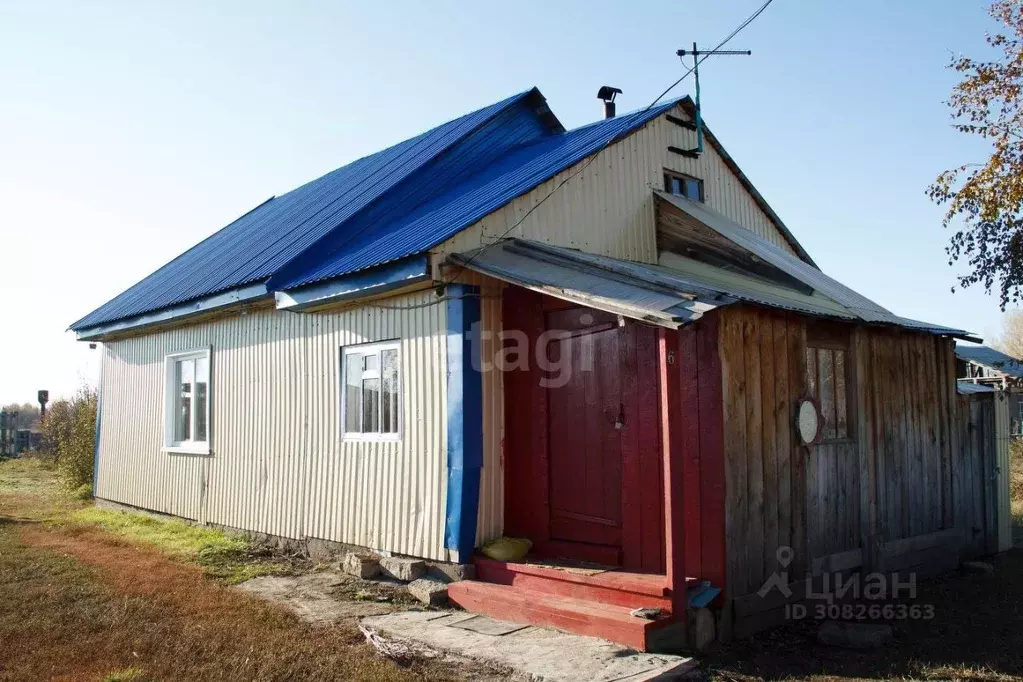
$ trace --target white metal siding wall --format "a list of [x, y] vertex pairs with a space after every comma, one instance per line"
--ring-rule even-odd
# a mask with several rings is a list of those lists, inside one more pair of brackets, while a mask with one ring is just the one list
[[[446, 475], [446, 306], [430, 290], [375, 303], [400, 308], [362, 307], [337, 312], [302, 314], [263, 310], [105, 344], [98, 497], [218, 524], [292, 538], [308, 536], [434, 559], [447, 559], [443, 545]], [[398, 443], [340, 442], [340, 350], [343, 345], [401, 338], [403, 413], [403, 437]], [[212, 345], [211, 428], [212, 456], [162, 454], [164, 357], [167, 353]]]
[[[663, 189], [663, 172], [665, 168], [704, 179], [706, 204], [743, 226], [792, 252], [791, 248], [776, 227], [710, 144], [700, 159], [690, 159], [668, 151], [668, 147], [689, 148], [695, 146], [695, 135], [661, 116], [629, 136], [600, 152], [597, 158], [562, 187], [507, 236], [524, 237], [622, 259], [651, 263], [657, 263], [655, 212], [652, 188]], [[550, 193], [553, 188], [578, 171], [584, 160], [453, 237], [436, 249], [438, 253], [466, 251], [499, 238], [533, 206]], [[689, 118], [679, 106], [671, 113], [682, 118]]]

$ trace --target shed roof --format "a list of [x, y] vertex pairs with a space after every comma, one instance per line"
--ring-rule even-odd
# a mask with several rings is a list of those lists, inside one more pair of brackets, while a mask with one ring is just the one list
[[976, 383], [966, 380], [957, 380], [957, 392], [962, 395], [971, 395], [987, 393], [994, 393], [996, 389], [989, 385]]
[[[890, 314], [884, 320], [868, 319], [822, 291], [806, 292], [773, 283], [759, 282], [757, 276], [711, 265], [669, 261], [672, 267], [624, 261], [516, 237], [463, 253], [449, 255], [449, 260], [456, 265], [511, 283], [579, 304], [662, 326], [676, 328], [694, 320], [711, 310], [740, 302], [744, 302], [821, 317], [896, 326], [942, 336], [969, 336], [965, 331], [907, 320]], [[753, 234], [755, 240], [767, 241]]]
[[956, 357], [998, 371], [1015, 378], [1023, 378], [1023, 363], [1008, 355], [987, 346], [957, 343], [955, 349]]

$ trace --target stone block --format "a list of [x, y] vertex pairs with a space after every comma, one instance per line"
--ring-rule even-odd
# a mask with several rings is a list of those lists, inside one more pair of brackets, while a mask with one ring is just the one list
[[408, 586], [409, 593], [418, 600], [424, 604], [430, 606], [438, 606], [444, 604], [447, 600], [447, 584], [430, 578], [420, 578], [410, 583]]
[[410, 558], [384, 557], [379, 560], [381, 574], [399, 581], [410, 582], [423, 577], [426, 572], [426, 565], [424, 561]]
[[371, 556], [354, 553], [348, 553], [341, 563], [341, 567], [344, 572], [353, 576], [364, 579], [371, 578], [379, 574], [380, 570], [379, 562], [377, 558]]

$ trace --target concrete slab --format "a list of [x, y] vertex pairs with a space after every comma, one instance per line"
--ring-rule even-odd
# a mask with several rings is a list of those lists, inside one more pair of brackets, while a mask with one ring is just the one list
[[340, 586], [348, 585], [348, 576], [333, 572], [318, 572], [296, 576], [267, 576], [254, 578], [239, 584], [238, 588], [266, 599], [283, 604], [304, 620], [317, 624], [330, 624], [346, 619], [386, 613], [396, 609], [392, 603], [374, 601], [350, 601], [337, 598], [336, 594]]
[[495, 636], [452, 626], [479, 617], [473, 613], [451, 612], [444, 617], [438, 617], [437, 612], [403, 611], [364, 618], [362, 623], [386, 636], [408, 639], [430, 647], [475, 660], [503, 666], [524, 674], [539, 682], [632, 682], [680, 679], [697, 667], [693, 659], [680, 656], [640, 653], [605, 640], [579, 636], [531, 626], [518, 630], [513, 623], [506, 628], [494, 627], [492, 631], [508, 633]]

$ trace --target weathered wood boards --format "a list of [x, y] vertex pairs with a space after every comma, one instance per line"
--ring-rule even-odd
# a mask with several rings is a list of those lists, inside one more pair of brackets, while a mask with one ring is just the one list
[[[996, 405], [990, 396], [971, 399], [956, 395], [952, 341], [924, 334], [883, 328], [824, 325], [806, 316], [735, 306], [719, 312], [724, 444], [727, 599], [732, 600], [735, 634], [755, 631], [776, 621], [781, 604], [769, 605], [755, 594], [775, 571], [785, 570], [793, 583], [812, 575], [841, 570], [930, 572], [955, 566], [963, 554], [996, 551], [1004, 540], [998, 504], [1005, 495], [997, 471], [1005, 458], [998, 446]], [[829, 414], [835, 415], [836, 427], [825, 442], [808, 448], [801, 445], [794, 430], [793, 409], [800, 396], [821, 394]], [[788, 565], [778, 565], [778, 548], [791, 548]], [[843, 401], [847, 420], [840, 428]], [[807, 352], [808, 345], [825, 351]]]

